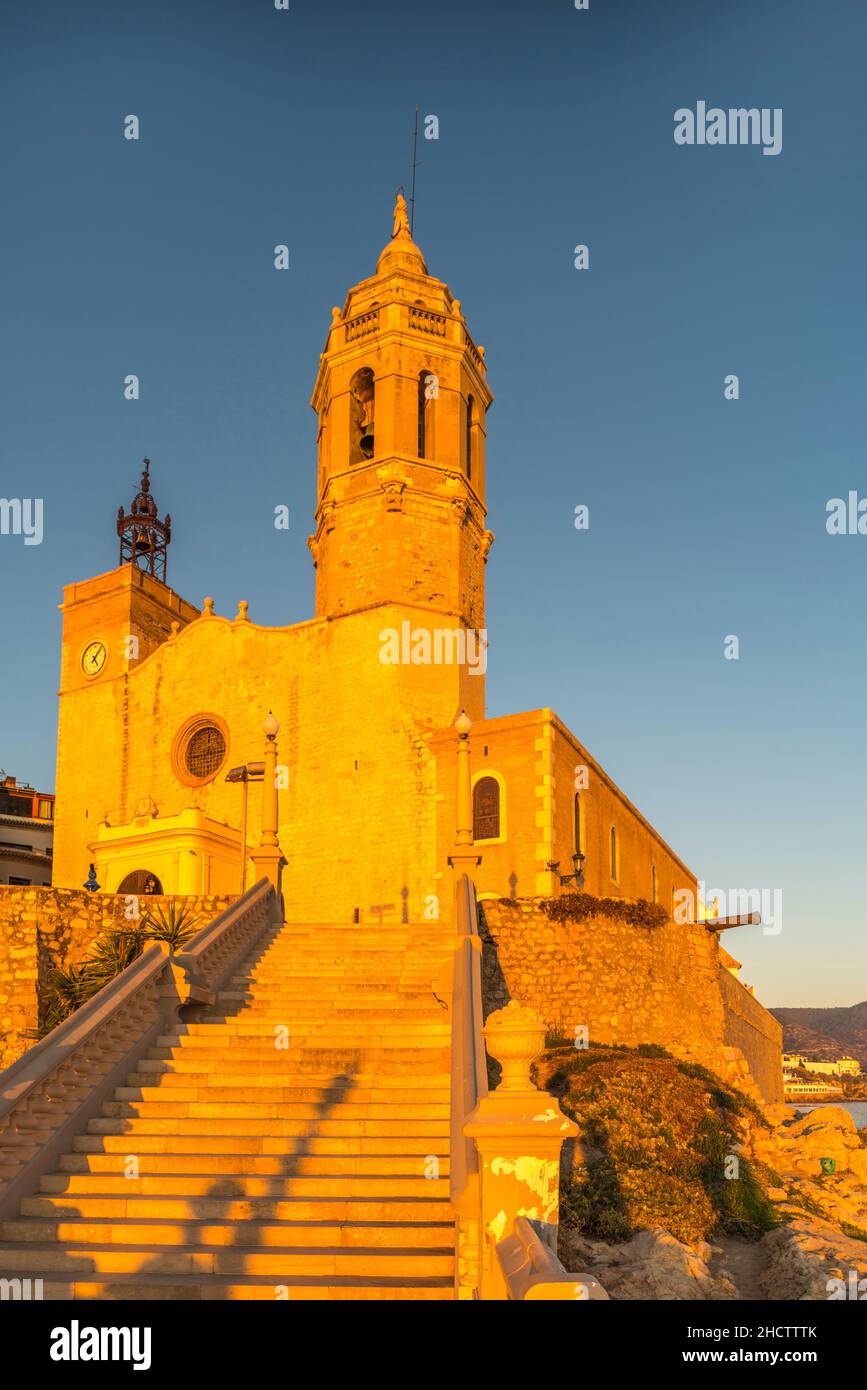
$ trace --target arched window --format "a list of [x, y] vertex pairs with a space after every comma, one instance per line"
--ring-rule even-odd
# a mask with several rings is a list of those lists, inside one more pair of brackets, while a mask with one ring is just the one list
[[349, 463], [359, 463], [374, 456], [374, 427], [375, 381], [372, 369], [366, 367], [358, 370], [353, 376], [350, 383], [350, 440]]
[[434, 403], [438, 396], [438, 379], [432, 371], [426, 368], [419, 373], [418, 386], [418, 457], [423, 458], [432, 457], [434, 445], [432, 428]]
[[473, 837], [475, 841], [500, 838], [500, 785], [495, 777], [486, 776], [479, 779], [473, 790]]
[[615, 881], [619, 881], [619, 847], [616, 827], [612, 826], [610, 832], [610, 876]]
[[658, 902], [658, 887], [657, 870], [655, 865], [652, 865], [651, 881], [652, 897], [652, 901], [654, 904]]
[[579, 853], [583, 852], [583, 834], [584, 830], [582, 818], [582, 813], [580, 793], [576, 792], [574, 796], [574, 808], [573, 819], [574, 837], [574, 852]]
[[468, 481], [472, 479], [472, 455], [474, 412], [474, 399], [472, 395], [468, 395], [466, 405], [466, 469]]

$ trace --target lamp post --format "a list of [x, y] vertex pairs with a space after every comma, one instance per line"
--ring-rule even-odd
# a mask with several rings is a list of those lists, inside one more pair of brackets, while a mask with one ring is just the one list
[[469, 735], [473, 724], [464, 710], [454, 724], [458, 735], [457, 758], [456, 836], [456, 846], [467, 846], [473, 844], [472, 806]]
[[465, 872], [472, 879], [472, 870], [481, 863], [481, 856], [474, 850], [469, 736], [472, 728], [472, 721], [463, 709], [454, 724], [458, 737], [456, 764], [456, 790], [455, 847], [448, 861], [455, 872], [456, 883]]
[[277, 760], [276, 738], [280, 726], [270, 709], [262, 727], [266, 737], [263, 767], [263, 788], [260, 845], [251, 857], [260, 877], [266, 877], [272, 882], [279, 898], [281, 868], [286, 862], [281, 852], [277, 835], [278, 817], [278, 801], [276, 776]]
[[240, 871], [240, 895], [245, 892], [247, 846], [248, 782], [263, 780], [265, 768], [264, 761], [250, 762], [230, 770], [225, 779], [228, 783], [242, 783], [241, 844]]

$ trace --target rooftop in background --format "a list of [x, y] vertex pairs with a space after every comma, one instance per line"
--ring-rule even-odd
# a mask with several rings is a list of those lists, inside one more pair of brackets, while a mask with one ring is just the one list
[[42, 821], [53, 821], [55, 794], [39, 792], [28, 784], [18, 785], [16, 778], [0, 770], [0, 816], [13, 816]]

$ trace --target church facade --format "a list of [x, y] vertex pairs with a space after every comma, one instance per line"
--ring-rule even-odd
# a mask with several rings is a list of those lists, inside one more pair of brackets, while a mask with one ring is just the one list
[[696, 892], [695, 876], [550, 709], [486, 718], [485, 572], [492, 543], [486, 508], [486, 414], [492, 402], [484, 350], [473, 341], [460, 301], [428, 270], [399, 197], [391, 236], [372, 275], [352, 288], [332, 316], [311, 402], [317, 418], [318, 483], [315, 527], [308, 542], [316, 574], [316, 614], [308, 621], [279, 628], [256, 625], [242, 600], [235, 614], [217, 614], [209, 598], [199, 608], [165, 583], [171, 521], [159, 519], [147, 467], [130, 513], [119, 513], [120, 566], [64, 589], [54, 868], [54, 886], [80, 887], [91, 864], [105, 892], [234, 893], [257, 876], [245, 848], [260, 844], [261, 797], [255, 782], [226, 781], [232, 768], [261, 777], [266, 716], [277, 720], [278, 836], [287, 919], [311, 922], [414, 922], [451, 915], [450, 850], [455, 836], [455, 720], [463, 709], [472, 720], [473, 832], [481, 863], [475, 877], [481, 897], [552, 895], [565, 874], [594, 895], [655, 900], [671, 911], [678, 891]]

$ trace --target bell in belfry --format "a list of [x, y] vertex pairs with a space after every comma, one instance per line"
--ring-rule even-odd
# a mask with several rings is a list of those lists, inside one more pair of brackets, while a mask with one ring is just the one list
[[361, 458], [372, 458], [374, 451], [374, 420], [375, 386], [373, 371], [369, 368], [362, 368], [355, 375], [351, 384], [353, 403], [353, 421], [357, 434], [357, 450]]

